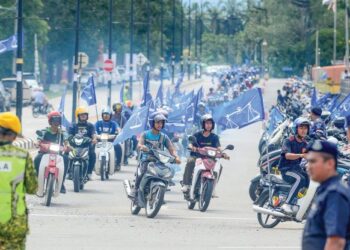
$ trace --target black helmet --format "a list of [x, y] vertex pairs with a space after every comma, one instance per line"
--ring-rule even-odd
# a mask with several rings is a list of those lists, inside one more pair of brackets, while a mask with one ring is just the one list
[[211, 120], [213, 125], [211, 131], [215, 128], [215, 122], [211, 114], [206, 114], [202, 116], [201, 119], [202, 129], [205, 130], [205, 122], [210, 120], [210, 122]]

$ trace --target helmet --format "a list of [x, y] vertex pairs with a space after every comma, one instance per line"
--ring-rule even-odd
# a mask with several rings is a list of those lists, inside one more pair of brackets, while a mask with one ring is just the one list
[[211, 114], [206, 114], [201, 117], [202, 129], [205, 130], [205, 122], [210, 120], [210, 122], [211, 120], [213, 125], [211, 130], [213, 130], [215, 127], [215, 122]]
[[88, 111], [86, 107], [82, 106], [81, 106], [77, 108], [75, 114], [78, 119], [79, 119], [79, 116], [83, 114], [84, 114], [88, 115]]
[[17, 134], [19, 134], [21, 131], [21, 124], [19, 118], [15, 115], [9, 112], [2, 112], [4, 113], [0, 113], [0, 127], [4, 129], [9, 130]]
[[113, 104], [112, 108], [115, 113], [118, 109], [118, 111], [122, 111], [122, 104], [120, 103], [117, 103]]
[[165, 124], [165, 123], [167, 120], [168, 119], [164, 116], [165, 115], [159, 112], [157, 112], [153, 114], [153, 118], [151, 120], [150, 124], [153, 129], [155, 124], [155, 123], [161, 121], [163, 121], [163, 125], [162, 128], [164, 128]]
[[133, 107], [133, 102], [130, 100], [129, 100], [125, 101], [125, 103], [126, 107], [131, 108]]
[[61, 114], [57, 111], [53, 111], [48, 114], [48, 122], [51, 126], [53, 123], [57, 125], [61, 125], [62, 119]]
[[307, 125], [308, 127], [308, 135], [310, 131], [310, 127], [311, 125], [309, 121], [309, 120], [303, 117], [300, 117], [298, 118], [294, 121], [292, 129], [294, 134], [296, 135], [297, 133], [297, 128], [302, 125]]
[[169, 113], [166, 109], [162, 108], [161, 108], [159, 109], [158, 109], [156, 113], [155, 112], [154, 116], [158, 114], [160, 114], [164, 115], [167, 120]]
[[201, 108], [205, 108], [205, 106], [206, 106], [204, 102], [199, 102], [198, 104], [198, 108], [203, 107]]
[[110, 115], [109, 116], [108, 122], [110, 120], [112, 116], [112, 112], [110, 108], [108, 107], [104, 107], [102, 110], [101, 114], [103, 121], [104, 119], [103, 115], [106, 114]]

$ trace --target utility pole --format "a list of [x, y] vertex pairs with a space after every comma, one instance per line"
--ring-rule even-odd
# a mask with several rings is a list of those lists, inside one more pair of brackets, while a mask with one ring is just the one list
[[346, 68], [349, 73], [349, 31], [348, 22], [349, 20], [348, 13], [349, 15], [348, 10], [349, 12], [348, 8], [349, 8], [348, 0], [345, 0], [346, 5], [345, 18], [345, 37], [346, 45], [345, 62]]
[[147, 77], [148, 81], [150, 78], [149, 76], [150, 72], [150, 31], [151, 21], [150, 4], [150, 0], [147, 0], [147, 57], [148, 63], [147, 61], [147, 66], [146, 70], [148, 75], [147, 74], [148, 79]]
[[18, 0], [17, 11], [17, 20], [18, 18], [17, 25], [17, 47], [16, 68], [16, 100], [16, 114], [18, 117], [21, 122], [22, 120], [23, 97], [23, 87], [22, 78], [23, 74], [22, 69], [23, 64], [22, 45], [23, 41], [22, 43], [23, 17], [23, 0]]
[[78, 71], [79, 67], [78, 63], [79, 43], [79, 39], [80, 19], [80, 0], [76, 0], [76, 19], [75, 38], [75, 47], [74, 66], [74, 71], [73, 86], [73, 90], [72, 97], [73, 95], [72, 108], [72, 121], [74, 124], [75, 120], [75, 112], [77, 105], [77, 100], [78, 80]]
[[188, 69], [188, 80], [190, 80], [191, 70], [191, 0], [189, 0], [189, 5], [188, 10], [189, 14], [188, 21], [188, 59], [187, 63]]
[[200, 12], [199, 35], [199, 71], [200, 69], [199, 75], [200, 80], [202, 77], [202, 67], [201, 63], [202, 55], [202, 41], [203, 25], [203, 5], [202, 0], [201, 0], [200, 5]]
[[173, 0], [172, 3], [172, 14], [173, 18], [172, 29], [172, 55], [171, 59], [172, 71], [172, 84], [174, 84], [175, 72], [175, 58], [176, 60], [175, 51], [175, 38], [176, 20], [176, 16], [175, 4], [176, 4], [175, 0]]
[[163, 43], [163, 39], [164, 19], [164, 0], [160, 0], [161, 2], [161, 18], [160, 23], [161, 35], [161, 39], [160, 44], [161, 42], [160, 55], [160, 59], [161, 63], [160, 68], [160, 81], [162, 85], [163, 83], [163, 67], [164, 62]]
[[198, 56], [197, 52], [198, 38], [198, 4], [195, 10], [195, 15], [194, 32], [195, 40], [194, 49], [195, 51], [194, 50], [195, 70], [195, 79], [197, 79], [197, 64]]
[[129, 97], [132, 101], [133, 95], [133, 47], [134, 39], [133, 35], [134, 31], [134, 0], [131, 0], [130, 11], [130, 63], [129, 67], [130, 74], [129, 78], [130, 84], [129, 91]]
[[[112, 60], [112, 22], [113, 4], [113, 0], [109, 0], [109, 42], [108, 55], [108, 59]], [[112, 72], [109, 72], [108, 89], [108, 107], [111, 107], [111, 102], [112, 84]]]
[[181, 76], [184, 72], [184, 57], [183, 53], [184, 37], [183, 35], [184, 31], [184, 15], [183, 0], [181, 0], [181, 20], [180, 41], [180, 57], [181, 55], [180, 62], [180, 66]]

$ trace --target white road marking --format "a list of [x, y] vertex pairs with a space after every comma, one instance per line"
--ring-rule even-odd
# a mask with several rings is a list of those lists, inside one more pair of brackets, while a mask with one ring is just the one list
[[218, 249], [300, 249], [300, 247], [294, 246], [263, 246], [228, 246], [226, 247], [218, 247]]
[[[110, 218], [114, 219], [131, 218], [137, 218], [137, 216], [130, 215], [120, 216], [107, 215], [89, 214], [74, 215], [72, 214], [48, 214], [30, 213], [31, 218], [32, 217], [54, 217], [75, 218]], [[249, 218], [229, 217], [214, 217], [202, 216], [204, 217], [196, 216], [182, 216], [168, 215], [164, 215], [167, 217], [172, 218], [183, 219], [204, 220], [225, 220], [238, 221], [257, 220], [254, 218]]]

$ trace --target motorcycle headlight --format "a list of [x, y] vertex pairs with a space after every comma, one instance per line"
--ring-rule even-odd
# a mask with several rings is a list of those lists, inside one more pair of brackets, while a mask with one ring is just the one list
[[50, 151], [53, 152], [58, 153], [60, 149], [60, 146], [57, 144], [51, 144], [49, 148]]
[[209, 156], [214, 157], [216, 155], [216, 151], [212, 150], [208, 150], [207, 152]]
[[170, 161], [170, 157], [160, 154], [159, 155], [159, 159], [161, 163], [165, 164], [169, 162]]
[[102, 134], [101, 136], [101, 140], [108, 140], [109, 138], [108, 134]]

